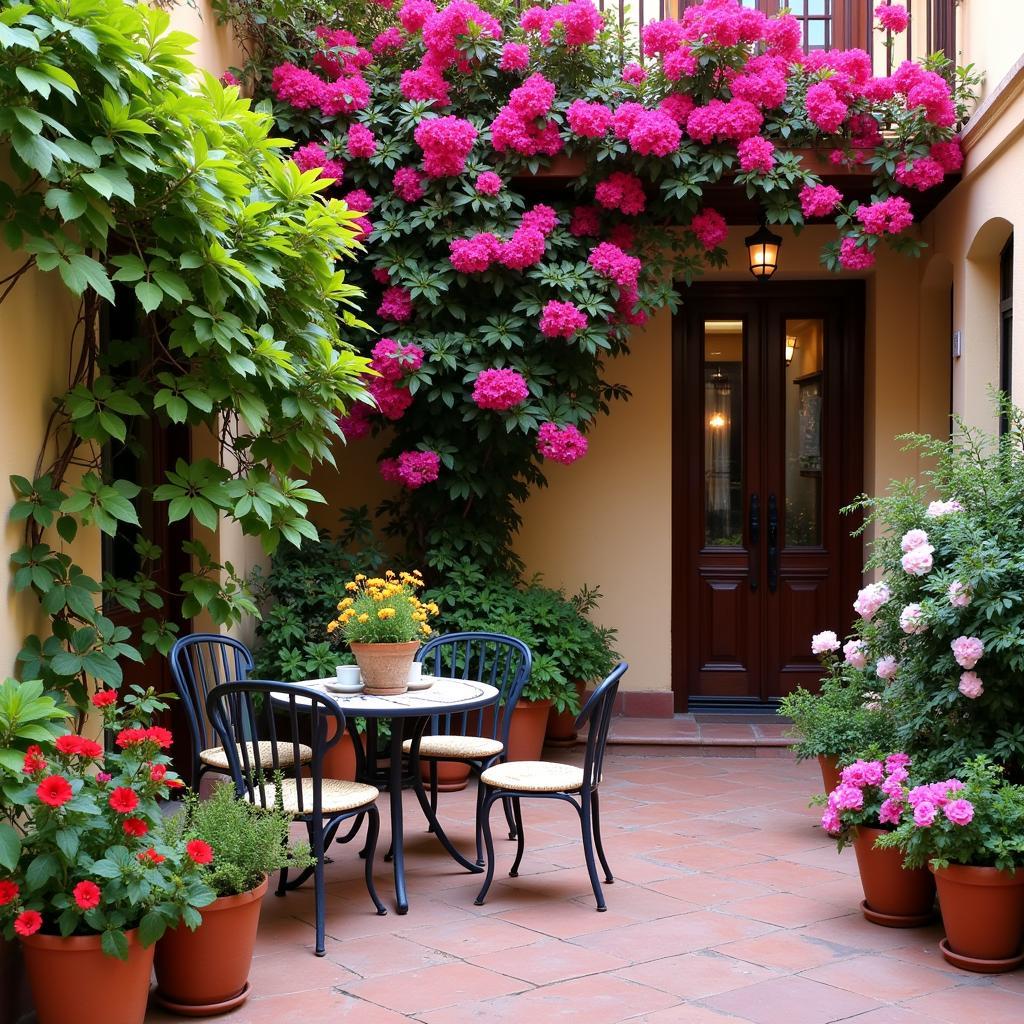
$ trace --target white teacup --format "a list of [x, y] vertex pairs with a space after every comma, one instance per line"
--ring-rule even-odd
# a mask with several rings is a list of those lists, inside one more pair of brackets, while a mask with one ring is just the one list
[[422, 679], [422, 662], [413, 662], [410, 668], [408, 679], [408, 684], [416, 684]]
[[358, 665], [340, 665], [336, 667], [336, 674], [338, 685], [348, 688], [355, 689], [360, 685], [360, 670]]

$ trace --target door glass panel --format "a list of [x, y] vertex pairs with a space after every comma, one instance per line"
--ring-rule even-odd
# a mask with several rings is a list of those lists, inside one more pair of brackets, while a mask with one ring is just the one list
[[738, 320], [709, 320], [704, 322], [704, 360], [703, 364], [704, 404], [705, 544], [710, 546], [740, 547], [743, 542], [743, 459], [742, 437], [744, 324]]
[[823, 452], [822, 437], [824, 394], [824, 325], [822, 319], [786, 319], [784, 340], [785, 376], [785, 502], [784, 539], [787, 547], [821, 546]]

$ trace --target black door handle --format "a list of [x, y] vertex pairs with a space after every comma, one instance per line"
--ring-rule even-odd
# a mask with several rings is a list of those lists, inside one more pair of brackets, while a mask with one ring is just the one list
[[749, 578], [751, 591], [756, 591], [759, 586], [759, 576], [760, 558], [759, 554], [760, 532], [760, 508], [759, 495], [755, 493], [750, 496], [749, 527]]
[[778, 559], [779, 555], [778, 538], [778, 509], [776, 495], [771, 493], [768, 500], [767, 551], [768, 590], [773, 593], [776, 591], [778, 583]]

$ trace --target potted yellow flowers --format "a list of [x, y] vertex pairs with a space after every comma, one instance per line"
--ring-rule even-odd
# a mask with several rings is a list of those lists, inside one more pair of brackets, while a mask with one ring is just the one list
[[367, 577], [361, 574], [345, 584], [346, 594], [338, 604], [338, 617], [326, 626], [330, 634], [340, 633], [348, 643], [360, 669], [366, 693], [379, 695], [398, 694], [406, 691], [411, 668], [418, 647], [432, 632], [427, 618], [437, 614], [437, 605], [420, 601], [415, 592], [424, 585], [419, 571], [395, 573], [389, 569], [383, 577]]

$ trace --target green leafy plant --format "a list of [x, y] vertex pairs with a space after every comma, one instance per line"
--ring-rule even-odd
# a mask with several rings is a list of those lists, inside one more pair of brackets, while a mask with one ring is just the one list
[[[167, 607], [179, 600], [186, 618], [205, 612], [217, 626], [231, 626], [257, 610], [249, 587], [229, 562], [221, 564], [197, 538], [184, 548], [192, 563], [171, 596], [157, 588], [152, 568], [164, 553], [142, 534], [141, 513], [212, 530], [227, 521], [260, 540], [266, 552], [317, 537], [306, 511], [322, 498], [305, 480], [314, 464], [332, 459], [331, 445], [341, 437], [336, 417], [362, 396], [366, 363], [341, 336], [362, 329], [353, 305], [359, 294], [339, 267], [356, 249], [355, 213], [323, 195], [324, 183], [278, 154], [287, 143], [272, 136], [273, 118], [193, 65], [188, 36], [170, 30], [167, 12], [118, 0], [32, 0], [6, 6], [0, 16], [0, 137], [10, 164], [0, 189], [4, 242], [24, 260], [5, 282], [0, 301], [32, 270], [56, 274], [80, 302], [66, 392], [57, 396], [34, 471], [10, 479], [16, 495], [10, 518], [25, 525], [24, 544], [12, 555], [15, 591], [35, 594], [50, 619], [50, 631], [27, 637], [19, 655], [22, 671], [84, 710], [90, 679], [116, 687], [123, 681], [122, 665], [171, 648], [176, 628]], [[142, 457], [141, 430], [151, 422], [182, 425], [218, 440], [218, 457], [181, 460], [154, 487], [145, 489], [116, 473], [122, 452]], [[84, 529], [117, 538], [137, 555], [138, 570], [128, 577], [95, 579], [61, 547]], [[100, 337], [101, 312], [113, 302], [124, 315], [113, 337]], [[147, 614], [138, 630], [115, 622], [119, 611]]]
[[583, 587], [579, 593], [568, 598], [564, 591], [542, 586], [539, 575], [525, 581], [512, 576], [489, 576], [481, 567], [466, 563], [446, 574], [446, 584], [427, 591], [425, 597], [440, 606], [439, 625], [445, 632], [482, 630], [503, 633], [525, 641], [533, 655], [532, 675], [523, 696], [528, 700], [551, 700], [556, 711], [580, 712], [576, 683], [597, 680], [608, 674], [619, 659], [614, 647], [616, 630], [595, 625], [588, 616], [601, 597], [598, 589]]
[[7, 938], [36, 934], [100, 935], [104, 953], [126, 959], [128, 952], [127, 931], [138, 928], [141, 943], [148, 946], [181, 921], [193, 929], [202, 921], [198, 910], [215, 899], [201, 869], [211, 850], [162, 833], [161, 801], [183, 783], [169, 768], [170, 731], [150, 724], [153, 714], [168, 707], [153, 691], [133, 686], [119, 705], [116, 692], [106, 688], [93, 697], [94, 706], [103, 713], [103, 726], [116, 737], [106, 752], [101, 744], [68, 731], [26, 749], [20, 780], [4, 779], [4, 824], [0, 828], [0, 915]]
[[904, 852], [906, 867], [920, 867], [927, 863], [939, 868], [954, 864], [1012, 870], [1024, 866], [1024, 787], [1005, 781], [1002, 768], [982, 754], [966, 763], [954, 778], [904, 790], [905, 809], [902, 821], [894, 831], [878, 839], [877, 846], [898, 848]]
[[203, 880], [220, 898], [247, 892], [259, 885], [268, 874], [285, 867], [302, 869], [313, 864], [308, 844], [291, 844], [289, 837], [290, 817], [282, 812], [264, 808], [247, 801], [236, 799], [233, 786], [224, 782], [217, 785], [206, 799], [200, 800], [197, 794], [189, 794], [180, 813], [168, 819], [164, 828], [165, 840], [172, 844], [198, 839], [207, 843], [215, 852], [213, 860], [203, 868]]

